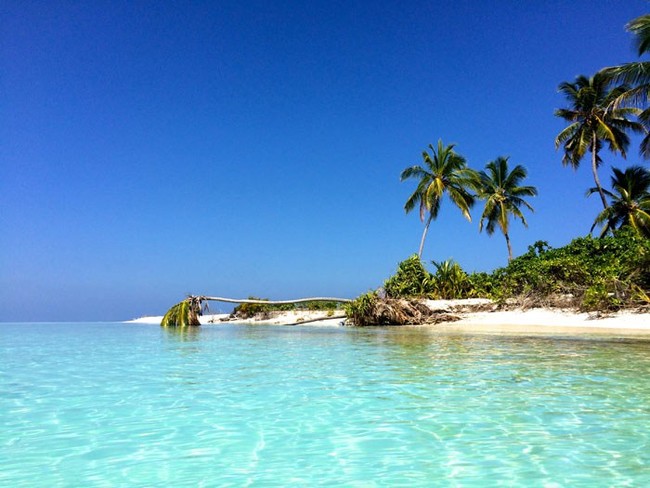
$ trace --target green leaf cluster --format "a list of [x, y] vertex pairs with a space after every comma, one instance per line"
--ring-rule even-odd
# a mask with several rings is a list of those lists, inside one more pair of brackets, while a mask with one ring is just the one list
[[650, 240], [639, 236], [633, 229], [625, 228], [613, 235], [602, 238], [584, 237], [575, 239], [567, 246], [554, 249], [542, 240], [529, 247], [528, 252], [512, 261], [508, 266], [496, 270], [490, 275], [472, 276], [473, 283], [481, 287], [480, 292], [498, 300], [513, 298], [528, 298], [533, 305], [537, 300], [542, 304], [548, 304], [548, 299], [561, 296], [568, 298], [566, 305], [576, 306], [585, 310], [611, 310], [640, 303], [640, 299], [650, 288]]
[[[274, 312], [282, 312], [298, 310], [321, 311], [333, 311], [340, 308], [340, 303], [336, 302], [311, 301], [297, 304], [290, 303], [288, 304], [259, 304], [243, 303], [236, 306], [233, 311], [233, 314], [242, 319], [247, 319], [259, 316], [265, 317]], [[260, 298], [253, 296], [249, 296], [249, 300], [257, 300], [268, 301], [268, 298]]]
[[424, 266], [418, 255], [414, 254], [405, 260], [399, 263], [396, 273], [385, 281], [383, 287], [388, 298], [419, 297], [431, 297], [435, 295], [434, 277]]
[[452, 260], [433, 262], [435, 273], [429, 272], [417, 255], [413, 255], [399, 264], [396, 273], [385, 281], [383, 288], [387, 298], [419, 298], [442, 299], [453, 299], [474, 296], [474, 287], [469, 275], [457, 263]]
[[439, 263], [434, 261], [432, 262], [436, 269], [433, 279], [435, 294], [436, 298], [447, 299], [455, 299], [466, 298], [474, 295], [473, 290], [473, 286], [468, 274], [463, 270], [459, 264], [450, 259]]
[[[243, 303], [236, 306], [233, 310], [233, 314], [239, 318], [243, 319], [247, 319], [259, 316], [268, 316], [271, 312], [280, 311], [291, 311], [295, 309], [295, 304], [269, 304], [247, 303]], [[268, 301], [268, 298], [261, 298], [253, 296], [249, 296], [248, 299], [253, 300]]]
[[170, 308], [161, 321], [161, 327], [176, 327], [199, 326], [200, 324], [199, 318], [200, 312], [200, 301], [194, 300], [192, 296], [186, 299]]
[[379, 299], [378, 295], [376, 291], [371, 291], [361, 295], [351, 302], [346, 303], [344, 306], [345, 313], [348, 319], [356, 326], [361, 326], [374, 325], [371, 320], [374, 316], [373, 312], [375, 308], [376, 304]]
[[384, 293], [373, 291], [363, 295], [345, 306], [346, 313], [354, 324], [363, 325], [382, 298], [393, 299], [433, 298], [454, 299], [478, 297], [490, 298], [498, 302], [529, 306], [561, 306], [591, 311], [596, 310], [603, 311], [650, 304], [650, 240], [641, 236], [630, 226], [616, 231], [615, 235], [599, 238], [590, 236], [577, 238], [565, 247], [551, 248], [546, 241], [539, 241], [530, 246], [525, 254], [513, 260], [506, 266], [489, 273], [484, 272], [468, 274], [453, 260], [434, 262], [435, 273], [429, 272], [416, 254], [398, 264], [397, 272], [384, 282]]

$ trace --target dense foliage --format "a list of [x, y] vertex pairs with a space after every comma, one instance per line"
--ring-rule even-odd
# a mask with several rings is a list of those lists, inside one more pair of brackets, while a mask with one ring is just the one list
[[[612, 191], [602, 190], [610, 199], [610, 206], [596, 217], [592, 230], [597, 225], [603, 225], [601, 235], [605, 235], [608, 231], [628, 225], [646, 237], [650, 237], [650, 171], [640, 166], [627, 167], [624, 171], [617, 168], [612, 168], [613, 175], [611, 179]], [[593, 193], [597, 190], [593, 188], [588, 191], [588, 195]]]
[[452, 260], [438, 262], [432, 262], [435, 268], [434, 274], [427, 270], [418, 255], [413, 255], [399, 264], [396, 273], [385, 281], [383, 288], [386, 298], [416, 298], [447, 299], [462, 298], [471, 294], [472, 285], [468, 275], [459, 265]]
[[[386, 315], [386, 308], [395, 308], [395, 302], [401, 300], [404, 307], [413, 307], [413, 299], [449, 299], [479, 297], [490, 298], [500, 303], [527, 307], [550, 306], [575, 308], [587, 311], [603, 311], [650, 304], [650, 240], [640, 235], [632, 227], [626, 227], [607, 237], [597, 238], [590, 236], [575, 239], [567, 246], [552, 249], [545, 241], [539, 241], [528, 248], [528, 252], [510, 262], [507, 266], [488, 273], [467, 274], [459, 265], [451, 260], [433, 264], [436, 272], [430, 273], [416, 254], [399, 264], [396, 274], [386, 280], [383, 290], [366, 293], [345, 307], [346, 313], [354, 325], [379, 325], [371, 320]], [[394, 315], [399, 312], [388, 310]]]
[[[280, 312], [301, 310], [318, 311], [333, 311], [340, 308], [341, 304], [337, 302], [323, 301], [307, 301], [309, 302], [282, 304], [271, 304], [243, 303], [236, 306], [233, 311], [233, 315], [241, 319], [246, 319], [255, 317], [268, 318], [273, 312]], [[266, 298], [260, 298], [249, 295], [249, 300], [269, 300]]]
[[355, 326], [379, 325], [373, 321], [374, 316], [373, 312], [379, 299], [377, 292], [371, 291], [360, 296], [351, 302], [345, 304], [344, 307], [345, 313], [347, 317]]
[[529, 247], [528, 252], [512, 261], [507, 267], [495, 270], [492, 274], [474, 277], [475, 283], [481, 286], [483, 293], [498, 300], [513, 298], [528, 300], [530, 305], [552, 304], [575, 306], [587, 310], [615, 309], [646, 302], [650, 284], [650, 240], [640, 236], [631, 229], [627, 228], [619, 231], [613, 236], [594, 238], [590, 236], [575, 239], [567, 246], [555, 249], [540, 241]]
[[413, 297], [429, 297], [433, 295], [435, 291], [434, 280], [433, 276], [424, 266], [418, 255], [413, 255], [399, 264], [396, 273], [384, 282], [384, 289], [386, 296], [390, 298]]

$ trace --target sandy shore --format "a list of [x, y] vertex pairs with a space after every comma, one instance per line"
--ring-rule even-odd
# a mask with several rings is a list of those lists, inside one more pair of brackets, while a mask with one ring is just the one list
[[552, 309], [531, 309], [502, 311], [463, 313], [460, 321], [443, 323], [434, 326], [446, 331], [504, 333], [569, 334], [606, 334], [620, 336], [637, 335], [646, 335], [650, 337], [650, 313], [643, 313], [621, 312], [609, 315], [582, 313]]
[[[436, 328], [443, 332], [475, 332], [501, 334], [522, 334], [526, 333], [543, 334], [606, 334], [618, 336], [642, 335], [650, 337], [650, 313], [621, 312], [608, 315], [583, 313], [543, 308], [524, 310], [465, 312], [456, 313], [461, 317], [458, 321], [440, 323], [436, 325], [427, 325], [426, 327]], [[202, 324], [214, 324], [229, 323], [234, 324], [289, 325], [341, 326], [343, 311], [334, 311], [334, 317], [328, 317], [328, 312], [320, 311], [292, 311], [283, 313], [268, 319], [228, 320], [229, 314], [204, 315], [200, 319]], [[160, 324], [162, 316], [151, 316], [128, 321], [130, 323]], [[464, 305], [469, 301], [437, 301], [436, 304], [442, 307]]]
[[[330, 317], [328, 312], [324, 311], [287, 311], [267, 319], [228, 320], [230, 314], [207, 314], [199, 317], [201, 324], [219, 324], [223, 323], [238, 324], [279, 325], [296, 325], [303, 324], [307, 325], [312, 324], [321, 326], [325, 325], [332, 326], [339, 326], [344, 319], [344, 313], [341, 311], [334, 311], [334, 315]], [[163, 316], [149, 316], [127, 321], [129, 323], [160, 324]]]

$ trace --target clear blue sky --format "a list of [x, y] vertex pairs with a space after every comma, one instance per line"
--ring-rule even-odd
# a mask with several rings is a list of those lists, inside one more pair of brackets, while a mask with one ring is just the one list
[[[401, 260], [416, 252], [423, 227], [416, 214], [404, 215], [403, 204], [416, 183], [398, 181], [401, 169], [420, 162], [422, 150], [439, 139], [452, 143], [476, 170], [501, 154], [529, 169], [529, 182], [540, 190], [527, 229], [513, 223], [512, 236], [515, 255], [540, 238], [557, 247], [587, 233], [600, 204], [583, 196], [592, 182], [588, 163], [575, 172], [562, 166], [553, 139], [565, 125], [552, 112], [565, 104], [556, 86], [606, 66], [637, 59], [625, 23], [649, 10], [643, 0], [447, 1], [410, 2], [258, 1], [208, 2], [69, 2], [5, 1], [0, 8], [0, 226], [0, 320], [122, 320], [145, 314], [160, 314], [189, 293], [286, 298], [315, 295], [353, 296], [379, 286]], [[479, 206], [470, 224], [445, 200], [438, 220], [432, 225], [424, 255], [425, 260], [454, 258], [468, 271], [487, 271], [507, 263], [503, 236], [478, 234]], [[607, 153], [601, 175], [607, 183], [610, 165], [639, 164], [635, 146], [626, 162]]]

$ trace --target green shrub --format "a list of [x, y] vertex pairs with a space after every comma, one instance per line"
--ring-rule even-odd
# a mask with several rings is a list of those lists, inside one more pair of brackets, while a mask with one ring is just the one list
[[439, 263], [434, 261], [431, 263], [436, 267], [436, 271], [433, 277], [434, 288], [437, 296], [444, 299], [453, 299], [466, 298], [472, 294], [473, 288], [472, 284], [466, 272], [461, 268], [459, 264], [450, 259]]
[[385, 281], [384, 287], [387, 297], [392, 298], [417, 297], [426, 297], [435, 294], [435, 288], [433, 276], [424, 266], [418, 255], [414, 255], [399, 263], [396, 273]]
[[[263, 315], [267, 313], [271, 310], [271, 305], [261, 304], [242, 303], [234, 308], [233, 313], [238, 317], [245, 319], [251, 318], [257, 315]], [[251, 296], [248, 297], [249, 300], [262, 300], [266, 301], [269, 298], [262, 298]]]
[[[491, 277], [491, 294], [494, 298], [501, 299], [522, 296], [530, 296], [541, 298], [557, 295], [571, 295], [581, 307], [588, 310], [605, 309], [613, 309], [629, 304], [650, 287], [650, 240], [639, 236], [627, 229], [622, 229], [613, 236], [594, 238], [590, 236], [575, 239], [566, 246], [555, 249], [549, 247], [547, 243], [540, 241], [529, 247], [527, 253], [515, 259], [506, 267], [495, 270]], [[642, 293], [632, 293], [633, 289]]]
[[484, 272], [475, 272], [468, 275], [469, 285], [468, 297], [482, 297], [489, 298], [493, 296], [493, 291], [494, 287], [492, 274]]
[[379, 299], [376, 291], [371, 291], [358, 297], [354, 300], [345, 304], [344, 308], [347, 318], [351, 320], [354, 325], [361, 326], [372, 324], [373, 314], [376, 302]]

